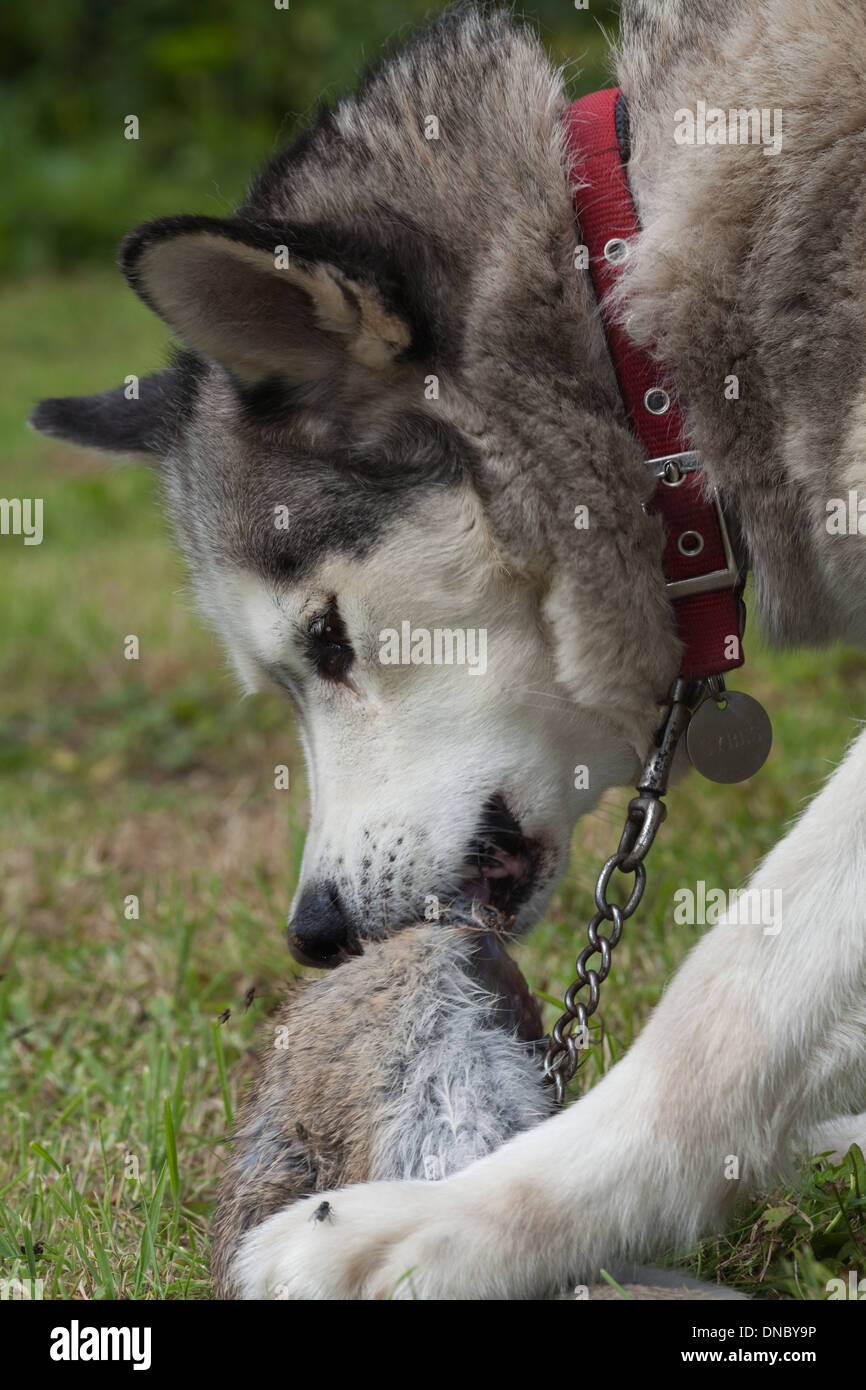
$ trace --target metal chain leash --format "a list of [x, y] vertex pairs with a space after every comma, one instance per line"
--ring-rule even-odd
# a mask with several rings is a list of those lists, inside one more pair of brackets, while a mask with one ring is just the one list
[[[595, 887], [596, 910], [587, 927], [588, 943], [576, 958], [575, 977], [564, 998], [564, 1011], [554, 1026], [544, 1061], [544, 1080], [555, 1086], [557, 1104], [563, 1104], [566, 1087], [583, 1063], [578, 1055], [589, 1047], [588, 1021], [598, 1007], [601, 985], [610, 973], [612, 953], [621, 939], [624, 922], [633, 915], [641, 901], [647, 881], [644, 860], [668, 811], [663, 801], [676, 748], [693, 712], [707, 693], [707, 681], [688, 682], [679, 677], [671, 691], [669, 712], [650, 753], [637, 786], [638, 795], [629, 802], [626, 821], [617, 851], [604, 863]], [[607, 899], [613, 872], [634, 875], [634, 883], [625, 904]], [[609, 936], [598, 930], [604, 921], [613, 925]], [[596, 955], [601, 959], [594, 968], [588, 962]], [[586, 989], [587, 997], [577, 998]]]

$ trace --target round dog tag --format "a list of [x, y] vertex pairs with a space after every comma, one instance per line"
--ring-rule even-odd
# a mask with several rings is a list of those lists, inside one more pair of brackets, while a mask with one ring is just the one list
[[720, 783], [735, 783], [748, 779], [760, 769], [768, 756], [772, 743], [772, 728], [769, 716], [757, 700], [742, 692], [725, 691], [720, 704], [713, 698], [707, 698], [692, 717], [687, 728], [686, 741], [688, 755], [694, 767], [707, 779]]

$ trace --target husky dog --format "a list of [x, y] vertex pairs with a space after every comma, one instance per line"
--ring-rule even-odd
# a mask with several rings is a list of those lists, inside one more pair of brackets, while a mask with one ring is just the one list
[[[185, 344], [178, 361], [126, 401], [124, 390], [38, 406], [36, 427], [88, 446], [155, 456], [200, 600], [249, 688], [276, 683], [297, 705], [309, 769], [312, 820], [288, 934], [298, 960], [327, 965], [420, 917], [427, 897], [462, 893], [514, 915], [521, 931], [537, 920], [566, 861], [572, 826], [608, 786], [632, 779], [679, 664], [679, 645], [663, 581], [661, 524], [642, 509], [654, 484], [624, 413], [591, 287], [574, 262], [575, 226], [562, 118], [569, 99], [536, 40], [507, 18], [467, 9], [449, 15], [368, 73], [356, 97], [341, 102], [263, 172], [234, 218], [169, 217], [133, 232], [120, 256], [131, 285]], [[725, 502], [754, 575], [758, 619], [779, 643], [866, 638], [866, 556], [861, 535], [830, 532], [827, 505], [866, 488], [866, 95], [866, 14], [843, 0], [626, 0], [618, 75], [632, 116], [630, 179], [643, 226], [624, 274], [629, 332], [656, 342], [687, 406], [691, 437]], [[865, 1139], [866, 1048], [866, 733], [796, 826], [756, 873], [751, 887], [783, 892], [783, 927], [775, 934], [724, 919], [693, 949], [634, 1048], [585, 1098], [442, 1182], [361, 1183], [338, 1194], [339, 1222], [310, 1222], [308, 1203], [291, 1204], [245, 1236], [243, 1293], [282, 1286], [290, 1297], [387, 1297], [408, 1268], [421, 1297], [526, 1297], [567, 1280], [585, 1281], [606, 1262], [689, 1241], [722, 1221], [737, 1189], [768, 1183], [798, 1154]], [[782, 112], [781, 146], [681, 143], [681, 113], [698, 105]], [[486, 633], [486, 670], [476, 677], [453, 635]], [[435, 632], [449, 634], [451, 660], [431, 660]], [[828, 909], [832, 910], [832, 955], [816, 949]], [[408, 622], [410, 662], [390, 659]], [[589, 528], [574, 529], [575, 507], [587, 508]]]

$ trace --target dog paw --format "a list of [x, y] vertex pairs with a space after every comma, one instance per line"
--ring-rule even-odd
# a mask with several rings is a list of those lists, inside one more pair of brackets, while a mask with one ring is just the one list
[[480, 1204], [452, 1178], [443, 1182], [394, 1182], [363, 1185], [325, 1194], [295, 1204], [274, 1215], [244, 1237], [235, 1268], [243, 1299], [483, 1299], [526, 1296], [511, 1285], [507, 1270], [521, 1267], [515, 1236], [522, 1230], [518, 1212], [512, 1206], [510, 1220], [499, 1202]]
[[832, 1162], [840, 1163], [851, 1146], [855, 1144], [866, 1154], [866, 1113], [856, 1115], [845, 1115], [824, 1123], [815, 1129], [811, 1136], [810, 1150], [813, 1154], [828, 1153]]

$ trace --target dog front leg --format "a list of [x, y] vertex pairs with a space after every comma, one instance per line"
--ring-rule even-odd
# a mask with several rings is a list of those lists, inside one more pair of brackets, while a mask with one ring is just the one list
[[246, 1297], [345, 1297], [534, 1298], [595, 1277], [600, 1267], [688, 1243], [721, 1220], [738, 1188], [768, 1185], [808, 1143], [815, 1126], [866, 1096], [866, 732], [798, 823], [762, 865], [750, 883], [751, 902], [770, 906], [764, 920], [722, 921], [694, 948], [630, 1052], [587, 1097], [445, 1182], [368, 1184], [329, 1195], [334, 1222], [311, 1224], [308, 1205], [299, 1204], [275, 1215], [245, 1238], [237, 1268]]
[[852, 1145], [856, 1144], [866, 1156], [866, 1112], [855, 1115], [849, 1114], [838, 1116], [832, 1120], [824, 1122], [808, 1134], [803, 1154], [810, 1156], [828, 1154], [832, 1162], [840, 1162]]

